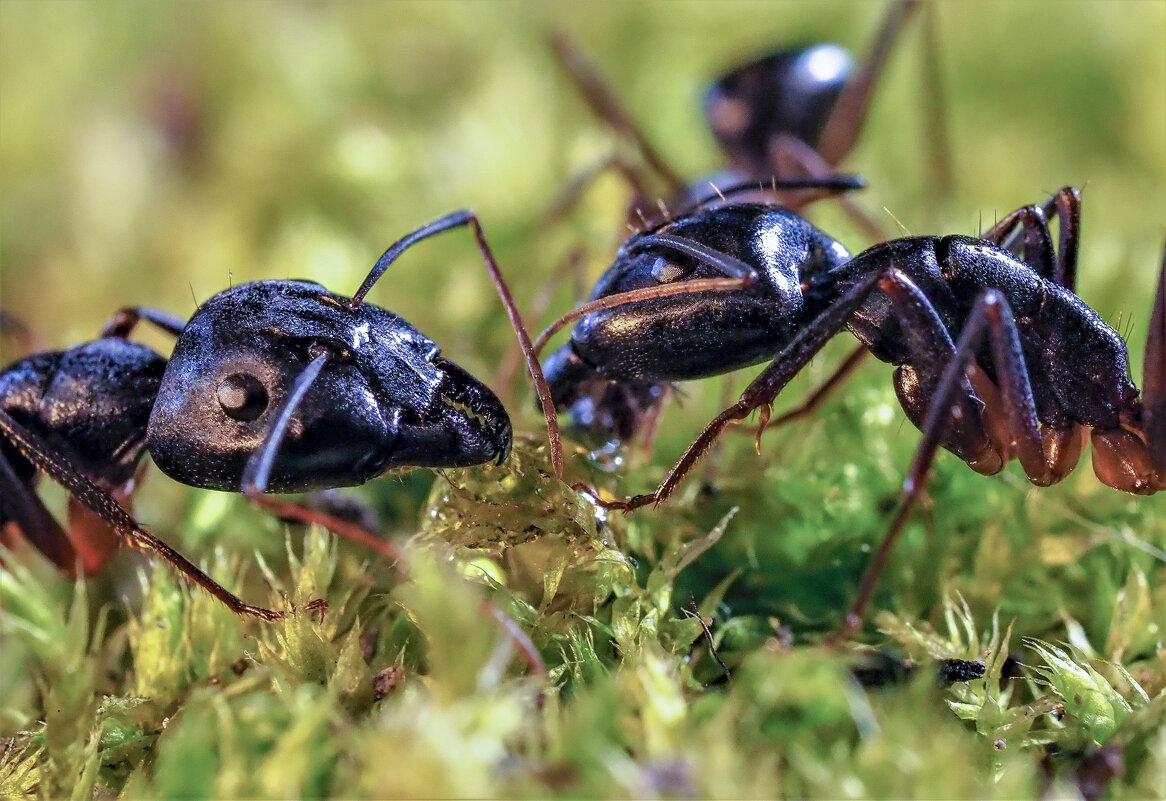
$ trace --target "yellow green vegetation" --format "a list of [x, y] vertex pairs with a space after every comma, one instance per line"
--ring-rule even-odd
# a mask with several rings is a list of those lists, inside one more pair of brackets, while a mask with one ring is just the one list
[[[665, 411], [654, 453], [599, 459], [568, 439], [566, 483], [548, 469], [528, 386], [501, 387], [521, 435], [504, 465], [385, 477], [353, 493], [404, 552], [396, 566], [320, 531], [286, 527], [233, 496], [181, 488], [150, 468], [136, 499], [136, 514], [246, 600], [298, 611], [275, 624], [241, 620], [134, 554], [123, 554], [96, 580], [74, 587], [26, 549], [0, 559], [0, 797], [805, 797], [809, 798], [1166, 797], [1166, 497], [1125, 497], [1098, 484], [1087, 462], [1057, 488], [1032, 489], [1014, 467], [989, 480], [942, 453], [925, 503], [916, 511], [875, 597], [876, 614], [852, 647], [829, 651], [819, 642], [837, 624], [886, 525], [918, 436], [897, 407], [886, 366], [870, 363], [811, 420], [766, 433], [758, 456], [751, 437], [733, 433], [683, 490], [660, 509], [600, 516], [568, 485], [584, 479], [614, 494], [648, 490], [747, 374], [692, 386]], [[453, 208], [474, 208], [524, 309], [560, 261], [582, 244], [592, 279], [609, 262], [628, 196], [617, 181], [602, 181], [567, 222], [550, 230], [538, 222], [572, 175], [618, 147], [558, 75], [542, 36], [554, 24], [575, 34], [677, 168], [694, 176], [719, 165], [696, 103], [703, 83], [730, 63], [779, 44], [832, 38], [861, 50], [881, 13], [878, 4], [461, 4], [44, 4], [0, 2], [0, 302], [48, 349], [89, 339], [119, 305], [154, 305], [182, 315], [230, 282], [303, 276], [349, 294], [389, 241]], [[922, 25], [904, 34], [850, 167], [869, 177], [861, 202], [891, 233], [969, 233], [1067, 183], [1086, 187], [1079, 293], [1128, 339], [1137, 378], [1166, 218], [1166, 12], [1162, 3], [1021, 4], [941, 4], [936, 22], [954, 173], [950, 187], [931, 182], [920, 102]], [[369, 296], [430, 334], [447, 356], [488, 381], [513, 339], [469, 236], [453, 233], [412, 250]], [[851, 346], [840, 340], [789, 387], [778, 408], [800, 399]], [[820, 203], [812, 218], [856, 252], [869, 244], [836, 208]], [[945, 683], [952, 659], [983, 662], [982, 678]], [[562, 287], [550, 308], [568, 309], [574, 289]], [[51, 506], [64, 508], [59, 489], [44, 487]]]

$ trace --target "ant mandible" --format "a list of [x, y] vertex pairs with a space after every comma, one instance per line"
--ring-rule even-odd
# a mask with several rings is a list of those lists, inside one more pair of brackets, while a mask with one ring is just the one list
[[[279, 613], [243, 602], [141, 526], [109, 493], [130, 481], [142, 454], [148, 450], [161, 471], [191, 486], [243, 492], [263, 506], [327, 528], [384, 552], [384, 544], [361, 528], [318, 512], [261, 498], [265, 491], [287, 492], [359, 484], [396, 466], [456, 467], [504, 459], [511, 447], [511, 423], [495, 394], [460, 367], [442, 356], [434, 342], [397, 315], [365, 302], [363, 298], [401, 253], [421, 240], [458, 227], [470, 227], [521, 342], [546, 409], [553, 468], [562, 471], [554, 407], [527, 334], [475, 215], [461, 210], [409, 233], [385, 252], [352, 298], [344, 298], [308, 281], [264, 281], [241, 285], [211, 297], [186, 324], [152, 308], [124, 308], [97, 341], [61, 352], [34, 355], [11, 366], [0, 377], [0, 483], [5, 489], [2, 522], [11, 522], [62, 571], [72, 574], [79, 548], [57, 525], [32, 490], [36, 469], [48, 474], [132, 546], [153, 552], [237, 613], [273, 620]], [[124, 338], [143, 318], [178, 337], [170, 361]], [[108, 550], [84, 561], [85, 573], [98, 569]]]
[[[1166, 489], [1166, 260], [1160, 273], [1146, 350], [1142, 400], [1129, 375], [1128, 355], [1122, 338], [1074, 293], [1080, 219], [1080, 193], [1066, 186], [1041, 206], [1028, 206], [1011, 213], [979, 239], [965, 236], [910, 237], [882, 243], [849, 260], [841, 247], [805, 221], [779, 209], [750, 204], [705, 209], [630, 238], [596, 288], [596, 298], [547, 329], [550, 333], [577, 319], [571, 342], [547, 359], [546, 372], [555, 402], [567, 403], [575, 386], [591, 380], [656, 381], [711, 376], [776, 357], [732, 405], [709, 423], [654, 492], [620, 501], [595, 500], [602, 507], [629, 510], [666, 501], [729, 423], [761, 410], [760, 437], [777, 394], [831, 338], [847, 327], [878, 359], [896, 365], [895, 388], [902, 407], [923, 435], [905, 481], [897, 513], [864, 576], [842, 632], [860, 625], [881, 569], [925, 483], [940, 444], [985, 475], [996, 474], [1014, 457], [1034, 484], [1045, 486], [1063, 479], [1079, 462], [1088, 429], [1092, 429], [1094, 471], [1106, 486], [1140, 495]], [[695, 281], [714, 274], [733, 277], [699, 290]], [[1047, 220], [1058, 217], [1060, 247], [1055, 249]]]

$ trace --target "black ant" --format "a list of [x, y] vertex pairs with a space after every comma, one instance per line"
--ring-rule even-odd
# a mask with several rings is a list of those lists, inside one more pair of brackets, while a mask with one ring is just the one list
[[[351, 299], [308, 281], [263, 281], [238, 286], [211, 297], [186, 324], [154, 309], [123, 309], [96, 342], [21, 360], [0, 373], [0, 484], [4, 489], [1, 522], [14, 522], [28, 540], [64, 572], [72, 574], [82, 544], [66, 536], [32, 491], [36, 470], [46, 472], [132, 546], [154, 552], [236, 612], [273, 620], [281, 613], [246, 604], [140, 526], [110, 493], [127, 486], [147, 449], [162, 472], [191, 486], [241, 492], [279, 514], [315, 523], [394, 556], [391, 547], [360, 527], [310, 509], [260, 498], [265, 491], [288, 492], [360, 484], [392, 468], [406, 466], [455, 467], [504, 460], [512, 445], [510, 420], [498, 397], [463, 369], [442, 356], [434, 342], [397, 315], [363, 301], [366, 294], [402, 252], [425, 238], [462, 226], [470, 227], [528, 357], [528, 364], [548, 408], [552, 465], [561, 471], [554, 410], [530, 342], [475, 215], [465, 211], [449, 214], [408, 234], [385, 252]], [[169, 361], [124, 337], [144, 318], [178, 338]], [[97, 555], [83, 563], [85, 573], [99, 568], [103, 558]]]
[[[1124, 340], [1074, 293], [1081, 195], [1065, 187], [1040, 206], [1028, 206], [1011, 213], [979, 239], [964, 236], [914, 237], [880, 243], [851, 260], [841, 246], [795, 214], [765, 205], [743, 204], [703, 209], [629, 238], [596, 288], [596, 297], [549, 328], [535, 346], [569, 322], [578, 320], [570, 342], [546, 360], [546, 376], [557, 404], [570, 404], [575, 387], [598, 380], [648, 383], [706, 377], [773, 359], [734, 404], [709, 423], [654, 492], [620, 501], [595, 500], [602, 507], [630, 510], [666, 501], [726, 427], [760, 409], [759, 440], [777, 394], [831, 338], [847, 327], [878, 359], [896, 365], [895, 386], [902, 407], [923, 434], [903, 488], [898, 511], [866, 573], [844, 628], [860, 625], [878, 575], [925, 482], [940, 444], [985, 475], [995, 474], [1015, 457], [1033, 483], [1043, 486], [1060, 481], [1076, 466], [1091, 428], [1094, 470], [1105, 485], [1134, 494], [1151, 494], [1166, 488], [1166, 261], [1162, 266], [1146, 350], [1143, 400], [1131, 379]], [[1047, 220], [1058, 217], [1060, 248], [1054, 248]]]
[[[743, 187], [753, 182], [753, 192], [733, 191], [738, 200], [774, 201], [795, 212], [824, 197], [834, 197], [875, 242], [887, 239], [880, 227], [842, 194], [828, 187], [837, 165], [849, 155], [861, 133], [873, 91], [902, 28], [921, 5], [917, 0], [896, 0], [890, 4], [862, 66], [857, 68], [850, 54], [839, 45], [828, 43], [785, 49], [760, 57], [736, 68], [714, 81], [705, 95], [705, 117], [729, 164], [725, 171], [688, 184], [667, 163], [601, 78], [598, 71], [562, 33], [550, 37], [554, 54], [595, 113], [620, 134], [633, 142], [647, 165], [666, 182], [671, 200], [657, 211], [649, 206], [647, 183], [637, 168], [614, 156], [574, 181], [551, 213], [552, 220], [566, 212], [594, 177], [611, 168], [624, 177], [634, 190], [628, 225], [647, 228], [669, 222], [668, 206], [681, 210], [715, 203], [707, 197], [710, 187]], [[573, 428], [595, 438], [625, 441], [638, 434], [649, 449], [658, 417], [670, 389], [668, 382], [603, 381], [586, 385], [574, 381], [570, 405]], [[845, 362], [841, 374], [831, 379], [823, 392], [860, 364], [868, 351], [858, 347]], [[592, 301], [608, 293], [602, 278], [591, 296]], [[518, 363], [515, 350], [501, 374], [506, 377]], [[941, 166], [936, 185], [949, 183], [946, 166]], [[531, 312], [541, 315], [550, 293]], [[931, 140], [945, 142], [942, 132]], [[803, 185], [791, 178], [807, 178]]]

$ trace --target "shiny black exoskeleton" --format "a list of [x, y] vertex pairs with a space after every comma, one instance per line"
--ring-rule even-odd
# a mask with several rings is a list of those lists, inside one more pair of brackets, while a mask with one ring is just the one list
[[311, 282], [282, 280], [244, 284], [215, 295], [196, 311], [176, 342], [151, 414], [149, 444], [156, 465], [173, 478], [191, 486], [240, 492], [248, 461], [262, 448], [277, 417], [307, 366], [319, 357], [327, 360], [295, 411], [294, 423], [285, 434], [266, 489], [271, 491], [294, 492], [361, 484], [389, 469], [402, 466], [457, 467], [503, 460], [511, 447], [511, 424], [504, 408], [491, 391], [457, 365], [442, 357], [435, 343], [396, 314], [370, 304], [350, 305], [350, 300]]
[[[1015, 458], [1035, 485], [1055, 484], [1073, 470], [1091, 436], [1094, 471], [1105, 485], [1139, 495], [1166, 490], [1166, 262], [1162, 267], [1146, 348], [1143, 398], [1131, 378], [1124, 340], [1074, 293], [1081, 195], [1067, 186], [1041, 206], [1021, 207], [981, 237], [912, 237], [879, 244], [850, 260], [821, 258], [832, 249], [798, 242], [830, 243], [802, 220], [794, 237], [776, 236], [768, 221], [788, 218], [763, 206], [723, 207], [704, 211], [630, 240], [592, 300], [566, 319], [581, 318], [572, 341], [547, 362], [553, 395], [564, 403], [576, 403], [575, 388], [601, 378], [618, 381], [670, 380], [709, 375], [764, 360], [762, 342], [772, 345], [773, 362], [744, 390], [739, 401], [712, 420], [654, 492], [617, 502], [596, 501], [609, 508], [632, 509], [666, 500], [728, 424], [760, 410], [764, 429], [770, 405], [785, 386], [832, 337], [847, 328], [878, 358], [896, 365], [895, 386], [901, 405], [924, 434], [907, 477], [899, 510], [863, 581], [847, 624], [860, 621], [877, 576], [927, 478], [938, 447], [946, 447], [979, 472], [993, 475]], [[687, 276], [705, 276], [709, 268], [721, 275], [757, 277], [727, 291], [709, 291]], [[766, 317], [751, 290], [780, 305]], [[1058, 217], [1060, 247], [1055, 249], [1047, 220]], [[801, 265], [768, 278], [775, 263]], [[672, 266], [678, 252], [695, 261]], [[755, 333], [767, 326], [774, 336], [769, 341]], [[770, 251], [760, 246], [769, 240], [782, 245]]]
[[[837, 289], [829, 277], [850, 259], [844, 247], [795, 213], [774, 206], [747, 203], [707, 208], [633, 236], [618, 251], [612, 267], [599, 279], [590, 299], [596, 301], [636, 290], [654, 291], [663, 285], [692, 288], [682, 294], [644, 299], [590, 312], [579, 321], [569, 342], [547, 358], [544, 371], [558, 407], [570, 407], [578, 419], [594, 415], [596, 407], [611, 409], [611, 386], [646, 398], [670, 382], [713, 376], [770, 360], [833, 298]], [[700, 279], [722, 282], [728, 289], [700, 292], [690, 282]], [[615, 423], [636, 424], [635, 418], [623, 418]], [[625, 437], [633, 432], [616, 430]]]
[[[365, 295], [403, 251], [425, 238], [462, 226], [470, 227], [525, 350], [540, 396], [551, 403], [529, 340], [475, 215], [464, 211], [447, 215], [406, 235], [383, 254], [352, 298], [339, 296], [309, 281], [263, 281], [235, 287], [210, 298], [186, 324], [152, 309], [126, 308], [106, 327], [110, 337], [60, 353], [39, 354], [14, 365], [0, 377], [0, 512], [63, 571], [71, 571], [78, 551], [31, 491], [34, 470], [46, 472], [131, 545], [153, 551], [235, 611], [270, 619], [280, 614], [241, 601], [140, 526], [112, 495], [131, 478], [141, 455], [148, 449], [159, 467], [176, 480], [198, 487], [245, 492], [260, 504], [309, 522], [318, 522], [378, 550], [387, 551], [373, 534], [325, 515], [259, 498], [267, 490], [290, 492], [359, 484], [394, 467], [457, 467], [504, 459], [511, 446], [510, 421], [501, 403], [483, 384], [441, 355], [435, 343], [392, 312], [362, 302]], [[143, 318], [178, 337], [170, 361], [123, 339]], [[552, 406], [548, 415], [555, 469], [562, 469]]]
[[[164, 358], [149, 348], [115, 335], [64, 350], [36, 353], [7, 366], [0, 374], [0, 411], [35, 439], [41, 448], [52, 453], [108, 492], [126, 495], [145, 449], [147, 423], [166, 363]], [[0, 528], [12, 524], [59, 568], [70, 574], [89, 574], [99, 569], [117, 541], [113, 537], [85, 536], [79, 528], [77, 509], [70, 509], [73, 522], [67, 535], [34, 495], [37, 466], [9, 437], [0, 437]]]
[[714, 82], [707, 91], [704, 100], [704, 112], [710, 127], [733, 167], [746, 174], [761, 175], [771, 172], [777, 139], [782, 136], [792, 137], [816, 150], [842, 91], [854, 77], [855, 65], [849, 51], [836, 43], [820, 43], [808, 46], [779, 50], [734, 69]]

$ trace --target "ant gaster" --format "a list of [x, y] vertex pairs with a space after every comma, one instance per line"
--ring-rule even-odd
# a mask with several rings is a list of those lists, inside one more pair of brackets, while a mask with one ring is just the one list
[[[391, 468], [403, 466], [463, 466], [504, 459], [512, 444], [509, 418], [495, 395], [463, 369], [441, 356], [436, 344], [401, 318], [362, 299], [401, 253], [421, 240], [457, 227], [470, 226], [524, 348], [540, 395], [552, 404], [529, 340], [475, 215], [464, 211], [447, 215], [408, 234], [385, 252], [351, 300], [308, 281], [264, 281], [238, 286], [208, 299], [186, 325], [152, 309], [125, 309], [109, 328], [117, 336], [59, 353], [34, 355], [4, 371], [0, 479], [5, 484], [3, 519], [16, 522], [27, 538], [62, 570], [71, 571], [75, 551], [31, 490], [34, 467], [48, 473], [131, 544], [155, 552], [237, 612], [270, 619], [280, 614], [244, 603], [144, 530], [107, 492], [128, 480], [146, 449], [163, 472], [192, 486], [245, 492], [254, 499], [267, 490], [287, 492], [359, 484]], [[178, 337], [169, 363], [148, 349], [122, 339], [139, 319], [147, 319]], [[380, 543], [366, 531], [328, 518], [325, 526], [377, 548]], [[288, 504], [260, 504], [317, 523], [328, 516]], [[553, 465], [561, 469], [553, 406], [547, 414]]]
[[[904, 485], [899, 509], [865, 575], [845, 626], [860, 624], [877, 577], [926, 480], [940, 444], [983, 474], [995, 474], [1015, 457], [1035, 485], [1055, 484], [1073, 470], [1082, 453], [1087, 431], [1092, 428], [1093, 466], [1101, 482], [1128, 493], [1150, 494], [1166, 488], [1166, 261], [1162, 267], [1146, 349], [1144, 399], [1130, 379], [1127, 353], [1123, 339], [1074, 293], [1080, 216], [1080, 193], [1065, 187], [1042, 206], [1028, 206], [1011, 213], [979, 239], [964, 236], [914, 237], [879, 244], [849, 261], [840, 246], [788, 212], [750, 204], [702, 210], [629, 239], [597, 287], [596, 298], [548, 329], [550, 333], [578, 319], [571, 342], [547, 359], [547, 374], [555, 401], [569, 404], [574, 385], [595, 376], [617, 381], [658, 381], [714, 375], [777, 355], [733, 405], [710, 422], [654, 492], [618, 502], [596, 500], [604, 507], [630, 510], [667, 499], [729, 423], [761, 411], [760, 437], [776, 395], [832, 337], [846, 327], [880, 360], [895, 364], [895, 389], [907, 416], [924, 432]], [[1054, 248], [1047, 219], [1058, 216], [1060, 248]], [[720, 286], [696, 287], [715, 273]]]

